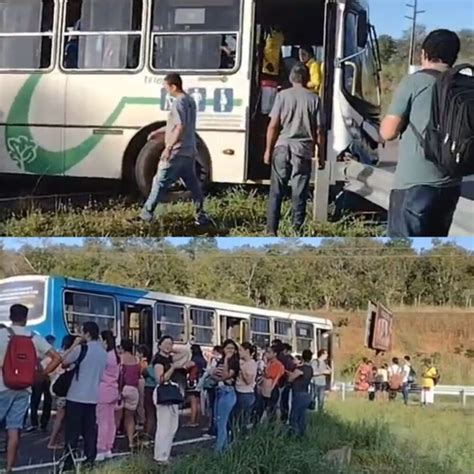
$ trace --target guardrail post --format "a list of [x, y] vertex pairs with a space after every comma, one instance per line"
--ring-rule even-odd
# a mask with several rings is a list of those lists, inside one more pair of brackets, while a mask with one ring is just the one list
[[342, 401], [345, 401], [346, 395], [346, 384], [344, 383], [342, 383], [341, 389], [342, 397]]
[[466, 405], [466, 393], [464, 389], [462, 389], [460, 393], [461, 397], [461, 402], [463, 407], [467, 406]]

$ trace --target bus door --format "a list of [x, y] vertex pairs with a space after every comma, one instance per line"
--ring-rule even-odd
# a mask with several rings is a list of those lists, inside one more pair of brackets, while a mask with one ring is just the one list
[[151, 304], [137, 304], [121, 303], [121, 339], [131, 339], [136, 347], [144, 343], [149, 349], [153, 351], [153, 308]]
[[220, 331], [220, 340], [221, 344], [227, 339], [231, 339], [240, 344], [248, 339], [248, 319], [245, 315], [241, 315], [236, 313], [219, 313]]

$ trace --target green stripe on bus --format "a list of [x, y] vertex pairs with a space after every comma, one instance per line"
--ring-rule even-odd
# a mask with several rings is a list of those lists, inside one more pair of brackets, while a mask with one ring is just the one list
[[[42, 147], [34, 140], [30, 127], [26, 125], [8, 125], [8, 123], [25, 124], [29, 123], [29, 115], [33, 94], [43, 75], [35, 74], [29, 77], [16, 96], [8, 115], [5, 133], [5, 140], [6, 148], [11, 158], [21, 171], [39, 174], [57, 175], [67, 171], [85, 159], [103, 139], [104, 135], [93, 134], [78, 145], [63, 151], [51, 151]], [[135, 105], [160, 106], [161, 102], [159, 98], [135, 97], [123, 97], [101, 127], [110, 127], [115, 123], [126, 106]], [[240, 98], [233, 101], [234, 106], [240, 106], [243, 102]], [[214, 101], [206, 101], [206, 105], [213, 105]]]

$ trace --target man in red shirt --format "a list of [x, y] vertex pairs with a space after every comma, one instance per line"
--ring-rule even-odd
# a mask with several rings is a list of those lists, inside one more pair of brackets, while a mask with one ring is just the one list
[[266, 365], [262, 380], [258, 388], [258, 396], [256, 408], [257, 421], [260, 421], [264, 412], [267, 412], [267, 416], [274, 419], [279, 396], [278, 382], [285, 373], [285, 368], [282, 363], [278, 360], [276, 350], [272, 347], [268, 347], [265, 353]]

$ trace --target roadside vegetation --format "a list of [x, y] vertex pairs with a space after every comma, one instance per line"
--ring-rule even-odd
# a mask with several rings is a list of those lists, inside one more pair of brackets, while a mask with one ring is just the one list
[[258, 307], [292, 311], [331, 319], [335, 327], [333, 348], [337, 380], [352, 382], [356, 368], [363, 356], [374, 357], [364, 347], [367, 300], [381, 301], [394, 311], [395, 318], [393, 351], [374, 359], [375, 365], [394, 356], [411, 355], [419, 374], [424, 358], [431, 357], [441, 372], [441, 384], [474, 384], [474, 325], [469, 323], [473, 319], [474, 253], [448, 241], [435, 241], [432, 249], [418, 252], [410, 240], [389, 240], [384, 243], [376, 239], [325, 239], [317, 248], [297, 239], [283, 239], [275, 244], [259, 248], [245, 247], [221, 250], [215, 238], [195, 238], [180, 246], [174, 246], [164, 239], [101, 239], [89, 238], [82, 247], [58, 245], [46, 239], [43, 246], [30, 247], [26, 239], [23, 247], [15, 251], [0, 248], [0, 278], [20, 274], [58, 275], [180, 295]]
[[[207, 198], [206, 209], [214, 224], [204, 229], [195, 227], [192, 202], [179, 201], [162, 206], [160, 217], [151, 224], [143, 223], [140, 218], [141, 208], [136, 204], [130, 204], [123, 200], [113, 200], [106, 204], [93, 202], [81, 208], [70, 206], [63, 203], [52, 210], [45, 210], [38, 207], [30, 207], [16, 214], [4, 212], [0, 219], [0, 235], [28, 237], [78, 236], [103, 237], [153, 237], [207, 235], [214, 236], [266, 236], [266, 196], [253, 192], [238, 188]], [[311, 207], [309, 203], [306, 224], [302, 231], [303, 236], [322, 236], [367, 237], [384, 235], [384, 225], [371, 223], [350, 215], [343, 217], [336, 222], [320, 223], [311, 222]], [[290, 202], [284, 202], [280, 232], [281, 236], [292, 236]]]
[[[400, 403], [386, 404], [370, 403], [366, 400], [352, 399], [346, 402], [330, 401], [327, 414], [313, 416], [306, 436], [302, 441], [291, 438], [280, 426], [261, 426], [247, 438], [236, 442], [226, 454], [220, 457], [213, 454], [209, 448], [196, 445], [191, 453], [178, 455], [169, 468], [160, 471], [151, 459], [151, 453], [143, 453], [119, 462], [114, 461], [96, 470], [96, 474], [123, 474], [161, 472], [173, 474], [220, 474], [224, 473], [255, 474], [307, 474], [311, 473], [332, 474], [377, 474], [381, 473], [392, 474], [461, 474], [474, 472], [474, 459], [472, 455], [472, 440], [474, 436], [474, 425], [470, 422], [474, 413], [472, 409], [456, 409], [437, 406], [425, 409], [418, 406], [403, 407]], [[350, 463], [340, 467], [336, 462], [344, 447], [350, 447], [352, 452]]]

